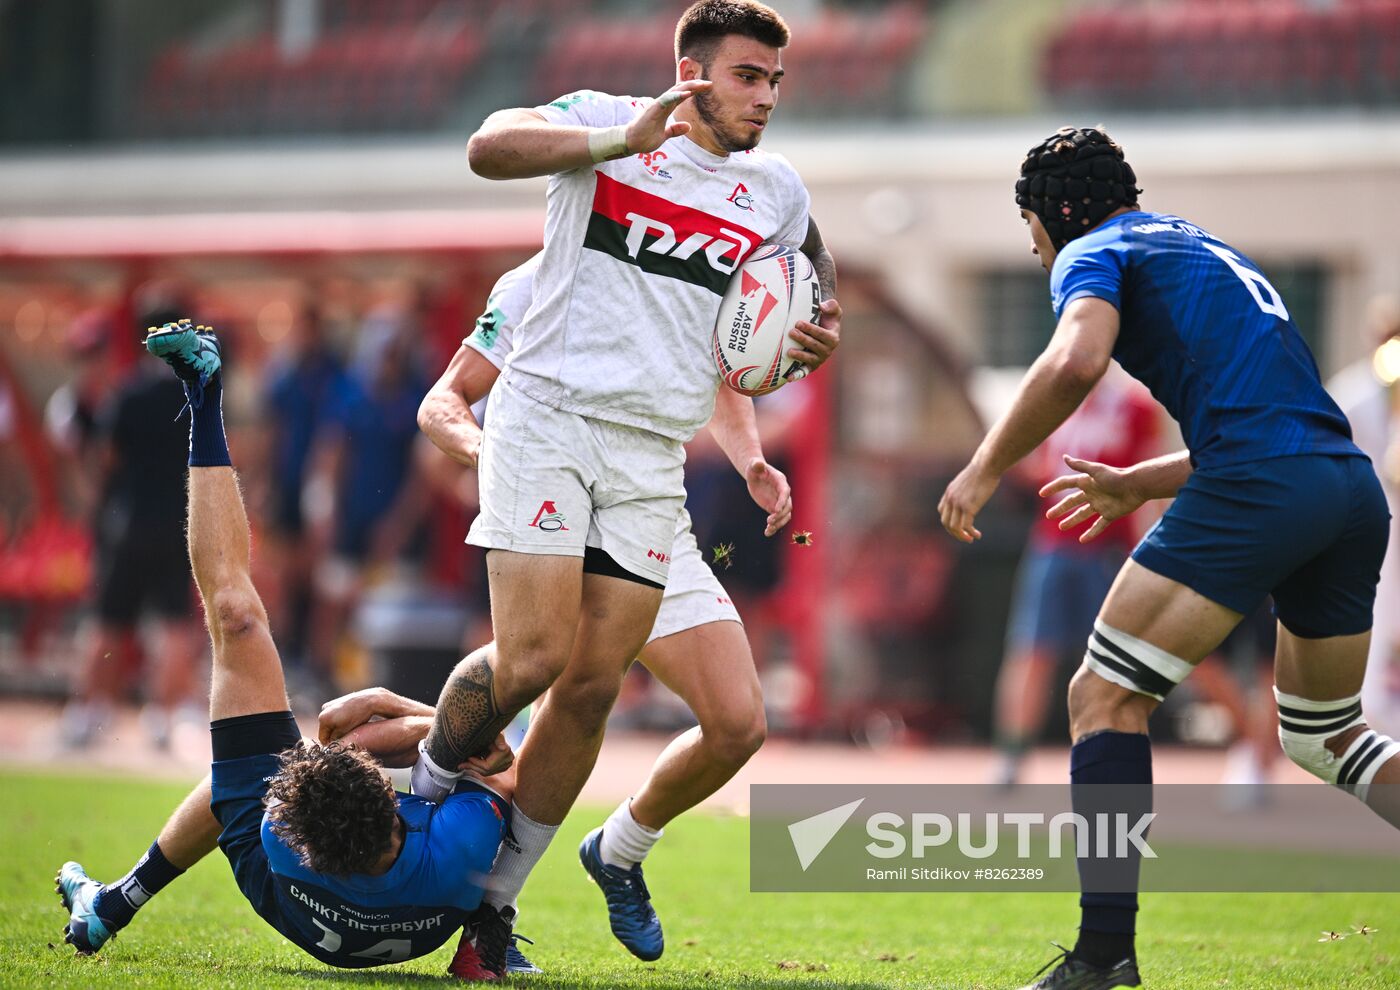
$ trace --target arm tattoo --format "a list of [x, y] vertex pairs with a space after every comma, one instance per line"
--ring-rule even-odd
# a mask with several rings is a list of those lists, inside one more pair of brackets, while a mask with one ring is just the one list
[[810, 217], [807, 234], [801, 250], [811, 261], [817, 276], [823, 300], [833, 298], [837, 287], [837, 277], [834, 259], [825, 245], [814, 219]]
[[457, 665], [444, 687], [438, 703], [434, 720], [426, 740], [427, 754], [441, 767], [454, 769], [464, 761], [487, 751], [500, 731], [512, 720], [516, 712], [502, 713], [496, 705], [493, 688], [493, 673], [485, 656], [474, 655], [465, 659]]
[[809, 256], [814, 268], [819, 284], [823, 300], [833, 298], [836, 292], [837, 279], [835, 262], [828, 249], [823, 245], [816, 253]]

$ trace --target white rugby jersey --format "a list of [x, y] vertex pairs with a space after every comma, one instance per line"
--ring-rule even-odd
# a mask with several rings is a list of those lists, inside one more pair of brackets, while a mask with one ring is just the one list
[[[502, 373], [511, 385], [539, 402], [584, 416], [649, 430], [685, 442], [710, 419], [720, 378], [709, 345], [722, 294], [734, 269], [764, 242], [800, 247], [807, 234], [810, 198], [795, 169], [781, 156], [757, 149], [718, 157], [683, 136], [668, 140], [658, 150], [553, 175], [548, 185], [545, 245], [534, 281], [533, 299]], [[654, 101], [582, 90], [535, 109], [553, 124], [606, 127], [628, 123]]]
[[[503, 274], [494, 285], [488, 298], [486, 309], [477, 319], [474, 331], [462, 342], [500, 369], [513, 348], [516, 329], [531, 304], [533, 280], [543, 254], [538, 253], [519, 266]], [[676, 536], [679, 541], [688, 535], [692, 525], [689, 513], [683, 509], [677, 520]], [[471, 409], [479, 425], [484, 423], [488, 397], [482, 397]], [[677, 586], [672, 579], [667, 585], [668, 595], [695, 590], [693, 582]]]
[[514, 345], [515, 331], [531, 305], [533, 293], [533, 279], [543, 253], [537, 253], [519, 266], [503, 274], [494, 285], [488, 298], [485, 311], [476, 320], [475, 329], [463, 342], [491, 362], [498, 370], [502, 368]]

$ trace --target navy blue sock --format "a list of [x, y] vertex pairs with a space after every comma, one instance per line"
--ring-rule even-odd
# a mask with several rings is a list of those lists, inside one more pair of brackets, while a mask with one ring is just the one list
[[[1074, 954], [1098, 966], [1110, 966], [1135, 955], [1134, 945], [1140, 858], [1132, 844], [1127, 845], [1128, 858], [1101, 860], [1091, 857], [1098, 845], [1099, 825], [1125, 814], [1130, 825], [1151, 810], [1151, 750], [1149, 738], [1144, 734], [1103, 731], [1083, 737], [1071, 750], [1071, 792], [1074, 811], [1090, 823], [1089, 857], [1078, 860], [1081, 885], [1081, 927]], [[1116, 848], [1116, 836], [1110, 836], [1108, 850]]]
[[124, 927], [148, 900], [184, 872], [168, 861], [156, 841], [126, 876], [108, 885], [95, 899], [94, 910], [112, 932]]
[[203, 399], [198, 408], [191, 403], [189, 407], [191, 417], [188, 466], [195, 467], [232, 466], [223, 424], [221, 376], [216, 374], [203, 388]]

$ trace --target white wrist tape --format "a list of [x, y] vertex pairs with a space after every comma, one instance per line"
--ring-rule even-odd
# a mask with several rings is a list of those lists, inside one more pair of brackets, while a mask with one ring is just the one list
[[589, 153], [593, 162], [597, 163], [626, 156], [628, 152], [626, 133], [627, 129], [626, 125], [618, 125], [608, 128], [594, 128], [589, 131], [587, 140]]
[[457, 782], [464, 774], [460, 771], [446, 771], [435, 763], [426, 751], [426, 740], [421, 740], [418, 747], [419, 754], [410, 774], [413, 794], [440, 805], [452, 792]]

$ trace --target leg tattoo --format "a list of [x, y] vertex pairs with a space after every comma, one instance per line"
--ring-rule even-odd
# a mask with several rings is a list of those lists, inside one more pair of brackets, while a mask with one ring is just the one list
[[486, 656], [474, 654], [459, 663], [445, 685], [438, 702], [436, 716], [425, 743], [426, 754], [440, 767], [454, 769], [467, 759], [486, 753], [498, 734], [515, 717], [516, 711], [502, 712], [497, 706], [494, 693], [494, 676]]

